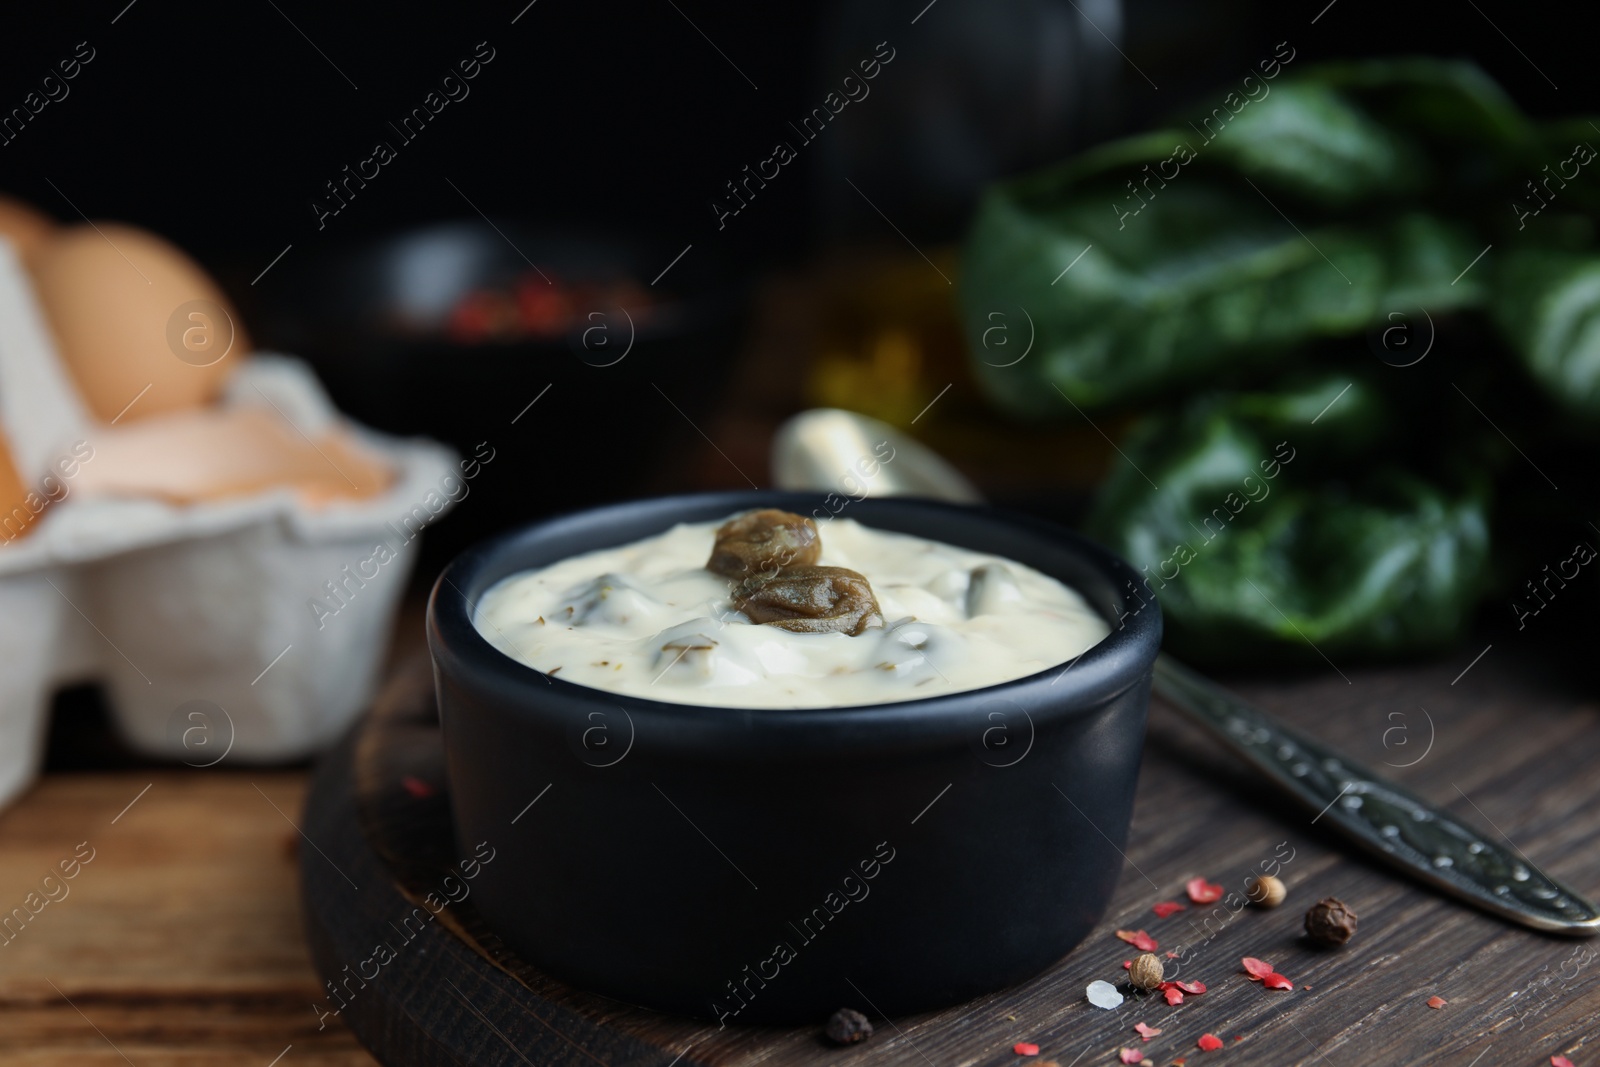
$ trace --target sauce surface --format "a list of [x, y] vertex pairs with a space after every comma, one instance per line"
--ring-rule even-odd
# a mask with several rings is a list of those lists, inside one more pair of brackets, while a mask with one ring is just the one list
[[705, 569], [720, 521], [681, 524], [661, 534], [507, 577], [483, 595], [473, 617], [477, 630], [500, 651], [532, 668], [593, 688], [672, 703], [748, 708], [818, 708], [880, 704], [972, 690], [1036, 673], [1074, 658], [1106, 637], [1110, 627], [1072, 588], [1024, 564], [918, 537], [872, 529], [847, 518], [822, 523], [822, 565], [851, 568], [868, 578], [885, 622], [854, 637], [843, 633], [799, 633], [751, 622], [731, 606], [734, 582]]

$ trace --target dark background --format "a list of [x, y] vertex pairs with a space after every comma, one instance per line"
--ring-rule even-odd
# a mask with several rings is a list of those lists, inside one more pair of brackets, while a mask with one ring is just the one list
[[[1420, 53], [1473, 59], [1534, 115], [1578, 114], [1590, 108], [1593, 34], [1566, 9], [1487, 0], [1410, 3], [1328, 0], [1127, 0], [1120, 30], [1104, 17], [1105, 0], [928, 0], [786, 6], [710, 0], [511, 0], [424, 5], [332, 5], [283, 0], [217, 4], [114, 0], [8, 10], [0, 36], [0, 114], [9, 112], [84, 41], [96, 57], [0, 154], [0, 189], [65, 220], [118, 218], [160, 232], [202, 260], [237, 300], [257, 341], [305, 351], [280, 333], [273, 312], [295, 304], [321, 263], [350, 247], [421, 224], [483, 221], [471, 205], [509, 225], [628, 234], [670, 252], [693, 242], [697, 261], [746, 282], [844, 243], [900, 242], [881, 212], [918, 243], [958, 240], [977, 184], [1144, 126], [1190, 103], [1218, 99], [1287, 40], [1297, 69], [1322, 58]], [[894, 104], [844, 111], [818, 151], [809, 149], [721, 231], [710, 204], [745, 164], [752, 164], [882, 39], [897, 55], [874, 87]], [[583, 503], [576, 488], [518, 504], [518, 452], [509, 447], [491, 485], [435, 534], [419, 583], [466, 540], [546, 507]], [[935, 182], [896, 145], [913, 118], [905, 94], [935, 120], [959, 115], [968, 134], [995, 133], [989, 152], [954, 143], [948, 155], [975, 161], [966, 181]], [[1082, 16], [1087, 7], [1122, 45], [1097, 80], [1058, 70], [1029, 27]], [[414, 142], [401, 146], [390, 128], [484, 41], [496, 57]], [[343, 168], [367, 157], [380, 138], [400, 154], [320, 231], [311, 205]], [[640, 408], [662, 422], [632, 424], [661, 453], [698, 440], [640, 381]], [[603, 449], [587, 447], [559, 464], [577, 481], [618, 466]], [[57, 720], [56, 742], [98, 711], [92, 692], [74, 692]], [[341, 405], [379, 426], [394, 398], [345, 396]], [[547, 379], [533, 370], [512, 396], [488, 398], [513, 411]], [[671, 381], [666, 386], [695, 415], [710, 401]], [[563, 385], [567, 414], [584, 408]], [[477, 427], [454, 443], [470, 453]], [[619, 486], [600, 483], [594, 496], [616, 495]], [[250, 282], [292, 244], [257, 286]], [[995, 37], [970, 32], [993, 22]], [[83, 762], [54, 753], [55, 765]]]
[[[0, 37], [0, 108], [10, 110], [82, 40], [97, 51], [64, 100], [48, 105], [15, 141], [0, 148], [0, 188], [63, 218], [117, 218], [153, 228], [194, 253], [237, 293], [289, 243], [295, 247], [261, 285], [330, 247], [411, 223], [476, 216], [444, 179], [448, 177], [487, 214], [645, 232], [671, 245], [716, 241], [720, 253], [737, 265], [782, 263], [810, 251], [820, 234], [894, 238], [878, 216], [818, 217], [826, 205], [843, 203], [819, 179], [821, 153], [802, 152], [797, 176], [786, 176], [721, 234], [708, 204], [729, 178], [767, 154], [775, 132], [819, 102], [839, 57], [867, 56], [880, 36], [850, 38], [860, 27], [880, 28], [902, 58], [880, 81], [900, 76], [923, 42], [972, 11], [975, 0], [938, 0], [914, 26], [909, 21], [927, 1], [778, 5], [706, 0], [538, 0], [512, 25], [527, 0], [419, 5], [313, 4], [300, 0], [251, 0], [228, 4], [111, 0], [8, 10]], [[1296, 65], [1326, 57], [1417, 52], [1473, 59], [1535, 115], [1586, 111], [1593, 60], [1592, 26], [1573, 24], [1578, 10], [1489, 0], [1408, 3], [1338, 0], [1312, 25], [1328, 1], [1130, 0], [1125, 8], [1122, 49], [1148, 80], [1125, 62], [1115, 64], [1112, 84], [1071, 102], [1081, 119], [1062, 142], [1047, 135], [996, 165], [1011, 169], [1141, 125], [1209, 91], [1226, 91], [1284, 39], [1298, 51]], [[455, 102], [320, 233], [310, 203], [343, 166], [365, 158], [379, 138], [483, 40], [497, 56]], [[876, 186], [873, 201], [915, 238], [957, 236], [964, 221], [958, 196], [924, 210], [893, 188]], [[1073, 8], [1070, 2], [1016, 5], [986, 1], [983, 10]], [[950, 107], [961, 106], [961, 71], [950, 70]], [[1024, 100], [988, 117], [999, 124]], [[863, 117], [846, 110], [841, 127]]]
[[[880, 244], [902, 256], [958, 241], [983, 183], [1149, 125], [1192, 105], [1215, 105], [1264, 59], [1293, 49], [1292, 71], [1325, 58], [1417, 53], [1473, 59], [1533, 114], [1568, 115], [1587, 111], [1592, 37], [1569, 13], [1493, 0], [1397, 4], [1366, 0], [879, 0], [783, 5], [706, 0], [461, 0], [451, 4], [337, 5], [271, 0], [227, 4], [111, 0], [9, 12], [0, 35], [0, 117], [8, 114], [85, 41], [95, 58], [0, 151], [0, 188], [68, 222], [112, 218], [151, 228], [189, 251], [223, 281], [257, 345], [307, 357], [346, 414], [385, 432], [434, 436], [470, 455], [486, 437], [504, 454], [473, 500], [431, 536], [420, 582], [470, 541], [540, 513], [691, 485], [671, 465], [698, 448], [746, 343], [754, 282], [830, 254]], [[453, 347], [380, 337], [356, 290], [381, 273], [362, 250], [418, 227], [453, 222], [480, 238], [508, 270], [547, 258], [546, 234], [632, 242], [627, 272], [642, 285], [692, 244], [657, 292], [714, 305], [694, 323], [605, 370], [583, 364], [568, 344]], [[894, 51], [862, 103], [848, 107], [809, 145], [790, 131], [881, 41]], [[493, 49], [493, 60], [409, 143], [393, 128], [466, 59]], [[725, 184], [767, 157], [781, 138], [800, 151], [742, 212], [720, 224], [712, 201], [731, 206]], [[399, 153], [336, 214], [319, 221], [312, 204], [383, 140]], [[514, 430], [502, 424], [549, 383], [554, 399]]]

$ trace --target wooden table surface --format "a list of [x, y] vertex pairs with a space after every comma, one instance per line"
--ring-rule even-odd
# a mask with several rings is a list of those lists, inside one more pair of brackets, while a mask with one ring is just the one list
[[[1018, 1062], [1009, 1044], [1031, 1040], [1060, 1065], [1117, 1063], [1117, 1049], [1137, 1046], [1156, 1063], [1370, 1063], [1541, 1064], [1562, 1053], [1578, 1064], [1600, 1062], [1600, 942], [1567, 941], [1523, 931], [1446, 901], [1341, 851], [1301, 814], [1256, 791], [1241, 769], [1159, 703], [1154, 706], [1126, 867], [1111, 909], [1095, 933], [1057, 968], [1059, 979], [891, 1026], [856, 1049], [828, 1053], [811, 1037], [753, 1031], [723, 1035], [713, 1061], [746, 1064], [782, 1062], [992, 1064]], [[0, 952], [0, 1064], [178, 1064], [370, 1064], [343, 1024], [319, 1031], [310, 1004], [318, 988], [302, 942], [293, 845], [306, 778], [302, 771], [182, 770], [50, 774], [0, 818], [0, 910], [20, 907], [57, 862], [92, 852], [60, 901], [47, 904]], [[1497, 647], [1452, 684], [1475, 650], [1430, 665], [1314, 674], [1283, 680], [1233, 680], [1240, 691], [1374, 765], [1413, 763], [1392, 776], [1469, 820], [1499, 831], [1552, 874], [1593, 895], [1600, 887], [1600, 823], [1591, 786], [1600, 757], [1595, 701], [1552, 680], [1546, 664]], [[1209, 992], [1173, 1009], [1157, 1002], [1105, 1013], [1086, 1006], [1079, 991], [1092, 978], [1118, 979], [1129, 949], [1112, 935], [1117, 928], [1144, 928], [1170, 949], [1191, 948]], [[1160, 920], [1148, 910], [1156, 900], [1180, 899], [1185, 879], [1201, 874], [1232, 888], [1285, 840], [1295, 856], [1285, 869], [1291, 900], [1276, 912], [1245, 910], [1206, 939], [1194, 910]], [[1324, 894], [1347, 900], [1361, 915], [1358, 937], [1342, 951], [1313, 952], [1296, 936], [1303, 908]], [[1244, 955], [1267, 957], [1298, 983], [1293, 992], [1268, 993], [1238, 973]], [[1225, 1038], [1225, 1050], [1200, 1054], [1194, 1041], [1208, 1030]], [[1130, 1027], [1137, 1020], [1165, 1031], [1143, 1046]]]
[[[955, 1009], [884, 1025], [866, 1045], [830, 1051], [812, 1034], [735, 1029], [694, 1054], [724, 1064], [901, 1063], [960, 1067], [1054, 1061], [1063, 1067], [1118, 1063], [1118, 1049], [1136, 1046], [1156, 1064], [1229, 1064], [1548, 1064], [1553, 1053], [1600, 1066], [1600, 942], [1571, 942], [1523, 931], [1451, 903], [1343, 851], [1297, 810], [1257, 790], [1244, 770], [1158, 702], [1154, 704], [1125, 868], [1110, 910], [1095, 932], [1044, 979]], [[94, 858], [11, 941], [0, 940], [0, 1065], [288, 1066], [373, 1063], [341, 1023], [319, 1031], [310, 1003], [320, 990], [302, 938], [294, 857], [305, 770], [177, 769], [49, 774], [0, 817], [0, 918], [23, 906], [48, 872], [86, 843]], [[1341, 667], [1276, 680], [1260, 672], [1225, 679], [1243, 694], [1473, 823], [1502, 834], [1545, 870], [1592, 897], [1600, 894], [1600, 818], [1593, 784], [1600, 759], [1593, 653], [1581, 643], [1548, 650], [1546, 632], [1482, 639], [1435, 663], [1380, 669]], [[790, 313], [762, 312], [751, 347], [768, 358], [746, 361], [707, 443], [683, 460], [696, 488], [744, 487], [744, 470], [761, 479], [772, 428], [799, 396], [811, 302], [772, 300]], [[1080, 990], [1091, 979], [1119, 980], [1130, 949], [1112, 935], [1119, 928], [1148, 930], [1166, 950], [1192, 949], [1209, 992], [1173, 1009], [1156, 1002], [1104, 1013], [1085, 1005]], [[1275, 912], [1242, 911], [1208, 939], [1195, 910], [1158, 920], [1149, 905], [1180, 898], [1185, 880], [1201, 874], [1232, 889], [1282, 842], [1295, 851], [1284, 872], [1290, 901]], [[1361, 914], [1358, 937], [1340, 952], [1312, 952], [1297, 937], [1303, 908], [1326, 894], [1342, 898]], [[1297, 981], [1295, 991], [1268, 993], [1238, 972], [1243, 955], [1266, 957]], [[419, 604], [412, 602], [398, 622], [394, 659], [421, 645]], [[662, 1019], [662, 1034], [698, 1045], [698, 1025]], [[1199, 1053], [1194, 1041], [1208, 1030], [1226, 1039], [1223, 1051]], [[1023, 1062], [1010, 1051], [1019, 1040], [1039, 1043], [1041, 1057]], [[1164, 1031], [1145, 1045], [1130, 1028], [1138, 1020]], [[937, 412], [941, 419], [969, 387], [959, 382]]]
[[347, 1029], [318, 1030], [310, 1004], [320, 989], [304, 947], [297, 902], [294, 826], [307, 783], [304, 772], [183, 771], [50, 775], [0, 817], [0, 906], [8, 914], [40, 889], [44, 876], [76, 853], [92, 856], [50, 901], [0, 951], [0, 1062], [7, 1065], [132, 1064], [138, 1066], [247, 1064], [265, 1067], [288, 1047], [282, 1066], [372, 1064]]

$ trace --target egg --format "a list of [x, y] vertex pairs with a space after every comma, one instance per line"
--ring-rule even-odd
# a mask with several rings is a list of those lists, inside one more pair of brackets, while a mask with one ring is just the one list
[[90, 411], [102, 421], [135, 421], [163, 413], [197, 409], [216, 399], [229, 372], [250, 347], [242, 326], [218, 285], [186, 254], [156, 235], [129, 225], [103, 222], [66, 228], [38, 248], [30, 263], [38, 296], [64, 361]]
[[31, 259], [38, 249], [58, 231], [57, 221], [21, 201], [0, 194], [0, 237], [7, 239], [25, 262]]
[[176, 504], [190, 504], [255, 494], [283, 486], [294, 490], [307, 505], [320, 506], [375, 496], [393, 484], [394, 472], [384, 460], [340, 426], [318, 433], [313, 440], [272, 410], [247, 406], [173, 413], [104, 429], [97, 438], [94, 464], [82, 467], [77, 486], [89, 496], [155, 497]]
[[[8, 543], [30, 532], [44, 505], [43, 498], [25, 485], [21, 479], [6, 443], [0, 434], [0, 544]], [[35, 507], [29, 507], [30, 496]]]

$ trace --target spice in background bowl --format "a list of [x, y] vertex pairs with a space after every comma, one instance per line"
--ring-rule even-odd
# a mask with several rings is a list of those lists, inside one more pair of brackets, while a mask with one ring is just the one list
[[645, 321], [658, 312], [660, 301], [646, 288], [630, 278], [576, 279], [549, 277], [537, 270], [526, 272], [507, 284], [486, 284], [462, 294], [448, 312], [445, 331], [451, 342], [465, 346], [511, 343], [524, 340], [559, 338], [590, 324], [584, 313], [594, 309], [627, 308], [634, 320]]

